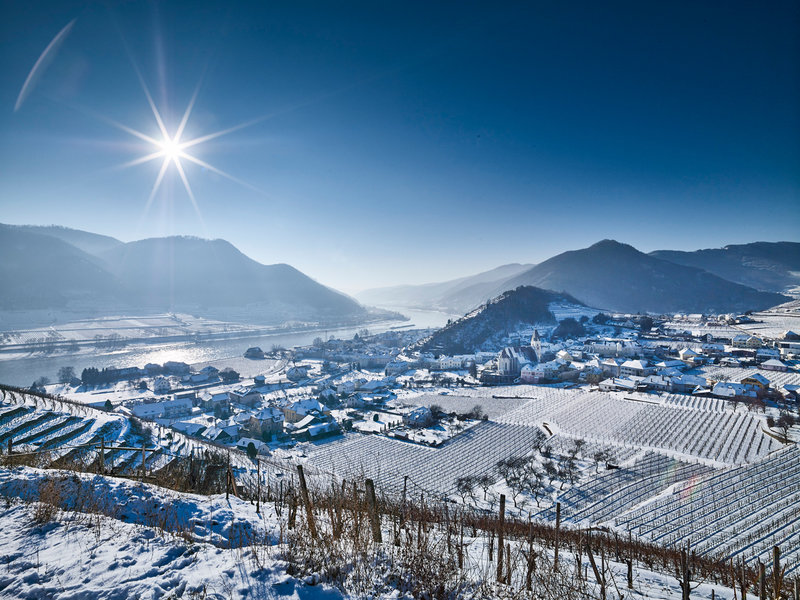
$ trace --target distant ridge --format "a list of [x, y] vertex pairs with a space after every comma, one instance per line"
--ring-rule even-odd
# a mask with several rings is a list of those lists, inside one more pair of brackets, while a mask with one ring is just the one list
[[371, 313], [351, 297], [320, 284], [287, 264], [263, 265], [247, 257], [227, 241], [186, 237], [153, 238], [127, 243], [108, 237], [60, 227], [8, 226], [0, 224], [0, 276], [3, 280], [0, 296], [0, 310], [65, 309], [92, 314], [96, 312], [182, 311], [219, 318], [257, 323], [279, 323], [298, 320], [326, 323], [363, 322]]
[[800, 287], [800, 242], [756, 242], [751, 244], [730, 245], [717, 249], [705, 249], [692, 252], [662, 250], [651, 252], [651, 256], [674, 263], [703, 269], [725, 279], [760, 290], [776, 292], [786, 292]]
[[[565, 252], [536, 265], [510, 265], [473, 276], [444, 283], [379, 289], [361, 293], [358, 298], [380, 305], [392, 300], [394, 305], [424, 308], [443, 308], [466, 312], [506, 291], [525, 285], [567, 293], [590, 306], [610, 311], [667, 313], [682, 312], [723, 313], [767, 309], [790, 299], [776, 292], [787, 288], [794, 278], [800, 279], [796, 243], [751, 243], [743, 247], [729, 246], [721, 251], [728, 256], [760, 256], [760, 260], [726, 259], [740, 266], [728, 270], [733, 275], [749, 276], [753, 283], [764, 282], [762, 291], [721, 276], [722, 267], [716, 268], [716, 274], [694, 265], [679, 263], [695, 261], [694, 253], [669, 253], [670, 260], [661, 259], [665, 250], [647, 255], [629, 245], [612, 240], [602, 240], [587, 248]], [[501, 279], [491, 275], [508, 275]]]
[[394, 305], [411, 307], [440, 309], [464, 313], [489, 298], [499, 283], [527, 270], [534, 265], [528, 264], [511, 263], [471, 276], [459, 278], [439, 283], [416, 285], [404, 285], [366, 290], [357, 294], [358, 299], [365, 303], [379, 305]]
[[728, 281], [698, 268], [679, 265], [644, 254], [633, 247], [613, 240], [604, 240], [584, 249], [564, 252], [503, 283], [498, 292], [521, 285], [533, 285], [542, 288], [567, 292], [586, 304], [598, 308], [623, 312], [670, 313], [674, 312], [721, 313], [764, 309], [786, 301], [786, 297], [776, 293], [760, 291]]

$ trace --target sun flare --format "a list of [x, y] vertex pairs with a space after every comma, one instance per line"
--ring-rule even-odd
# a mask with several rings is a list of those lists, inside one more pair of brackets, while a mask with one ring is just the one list
[[182, 155], [182, 146], [179, 142], [177, 137], [171, 139], [166, 137], [160, 141], [158, 145], [165, 158], [176, 162]]

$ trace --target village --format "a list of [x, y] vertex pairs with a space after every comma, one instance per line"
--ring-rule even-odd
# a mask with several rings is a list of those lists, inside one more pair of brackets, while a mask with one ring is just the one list
[[[394, 330], [371, 336], [366, 330], [348, 340], [316, 338], [310, 346], [267, 351], [249, 347], [243, 354], [253, 370], [264, 364], [263, 373], [245, 378], [223, 361], [198, 368], [178, 361], [119, 369], [87, 369], [70, 381], [48, 386], [48, 391], [106, 410], [151, 421], [208, 442], [237, 448], [254, 456], [352, 434], [378, 435], [436, 447], [485, 418], [480, 397], [490, 398], [496, 386], [532, 385], [553, 388], [637, 394], [676, 394], [688, 398], [728, 402], [734, 408], [768, 414], [768, 425], [787, 434], [798, 420], [800, 384], [800, 336], [791, 330], [748, 333], [746, 323], [758, 323], [759, 316], [668, 315], [660, 318], [638, 315], [595, 315], [563, 318], [557, 326], [509, 332], [506, 346], [466, 355], [450, 355], [412, 349], [427, 330]], [[575, 324], [581, 326], [583, 336], [557, 335]]]

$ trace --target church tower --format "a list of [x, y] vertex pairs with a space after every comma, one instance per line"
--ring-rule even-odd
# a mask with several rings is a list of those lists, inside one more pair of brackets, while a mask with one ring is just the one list
[[532, 336], [530, 344], [536, 355], [537, 362], [541, 362], [542, 351], [541, 340], [538, 333], [538, 330], [534, 330], [533, 336]]

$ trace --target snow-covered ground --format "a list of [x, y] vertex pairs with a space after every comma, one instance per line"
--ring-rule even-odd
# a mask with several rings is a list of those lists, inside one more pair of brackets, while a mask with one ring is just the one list
[[[346, 598], [412, 598], [412, 592], [399, 590], [398, 580], [377, 563], [364, 572], [374, 580], [335, 585], [318, 572], [290, 575], [286, 542], [286, 510], [279, 517], [273, 504], [265, 503], [259, 516], [250, 503], [222, 496], [207, 497], [171, 492], [148, 485], [137, 485], [107, 477], [79, 476], [84, 489], [85, 506], [69, 506], [70, 497], [54, 498], [54, 481], [68, 481], [73, 475], [27, 468], [0, 469], [0, 492], [6, 499], [0, 507], [0, 551], [4, 558], [0, 581], [0, 596], [11, 598], [67, 598], [142, 599], [171, 598], [334, 600]], [[627, 589], [624, 563], [608, 562], [608, 598], [643, 598], [668, 599], [680, 597], [679, 584], [673, 577], [637, 566], [633, 570], [633, 589]], [[489, 562], [486, 536], [465, 536], [465, 580], [493, 579], [494, 565]], [[733, 590], [706, 582], [693, 582], [692, 598], [702, 598], [733, 598]], [[476, 598], [515, 597], [490, 583]], [[552, 550], [537, 546], [539, 570], [552, 563]], [[564, 552], [561, 571], [566, 579], [574, 569], [574, 557]], [[598, 594], [585, 553], [580, 568], [589, 574], [588, 591]], [[189, 529], [176, 526], [178, 521], [158, 517], [167, 514], [186, 516]], [[521, 546], [512, 541], [509, 550], [518, 570]], [[111, 512], [104, 514], [97, 501], [102, 498]], [[514, 580], [518, 585], [524, 571], [515, 570]], [[384, 528], [384, 540], [391, 540], [391, 530]], [[380, 556], [380, 546], [373, 546], [370, 552]], [[434, 541], [445, 534], [433, 530]], [[240, 532], [224, 523], [236, 523]], [[445, 552], [445, 543], [433, 541]]]

